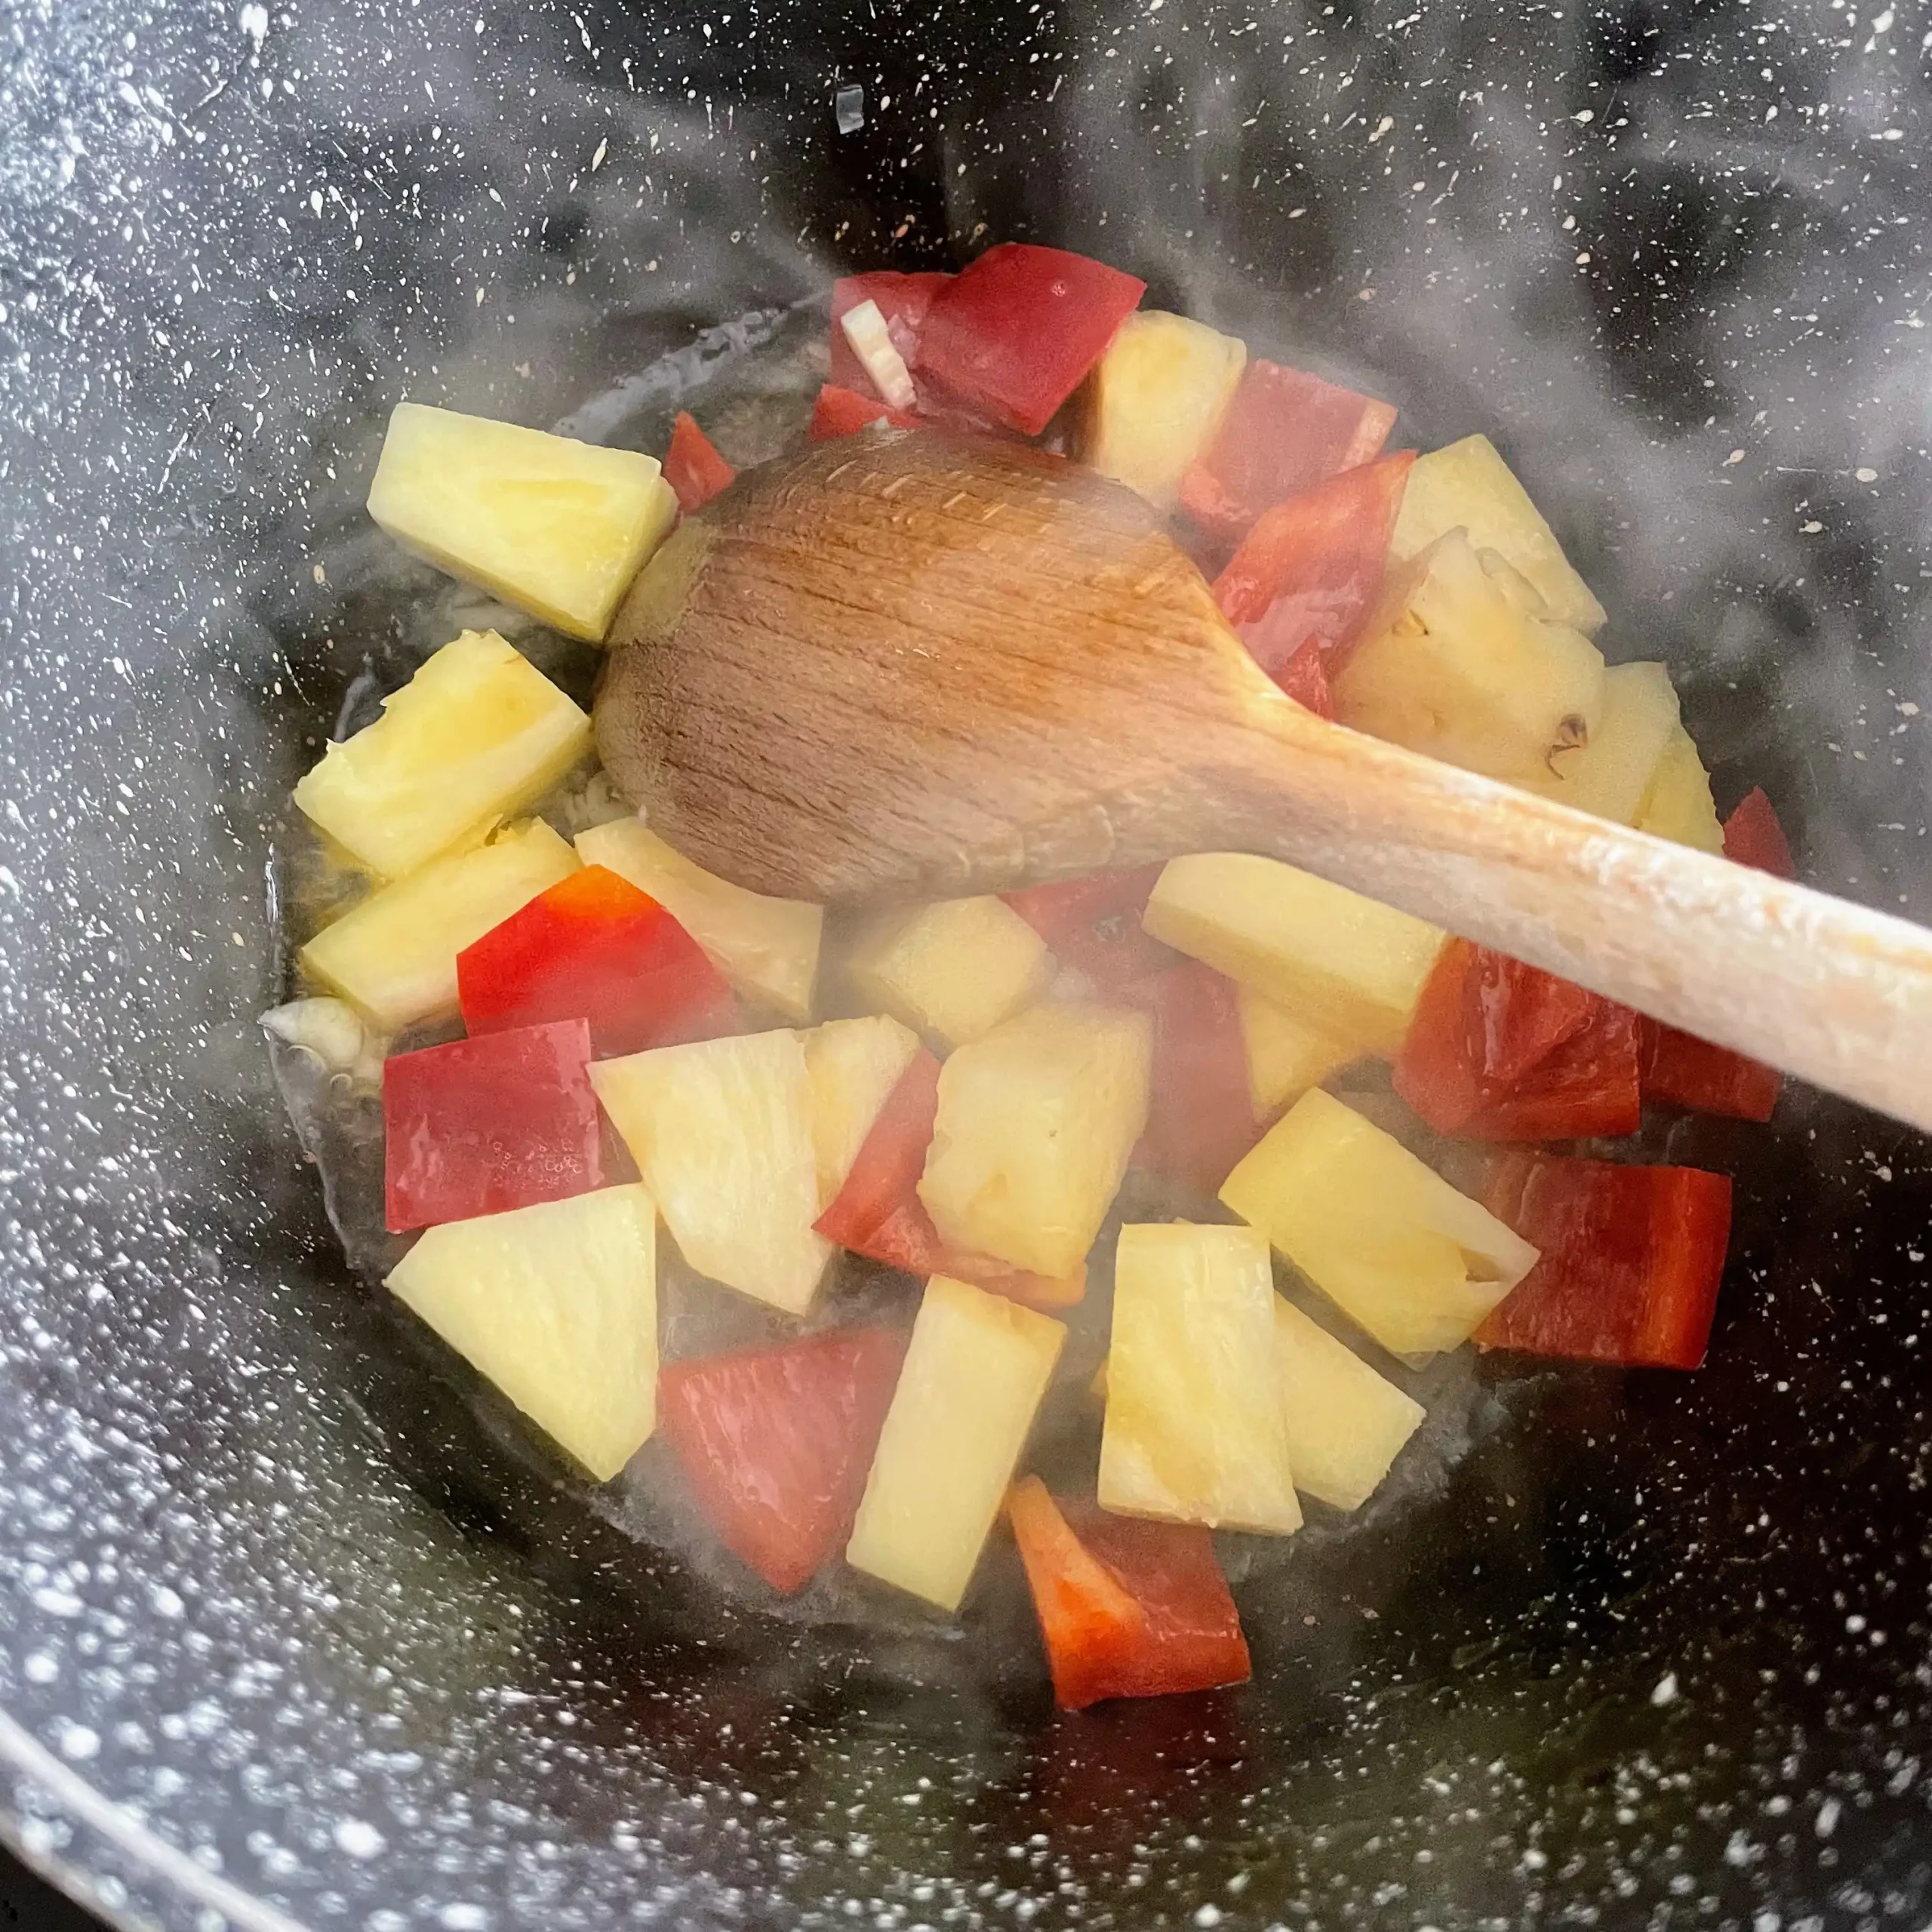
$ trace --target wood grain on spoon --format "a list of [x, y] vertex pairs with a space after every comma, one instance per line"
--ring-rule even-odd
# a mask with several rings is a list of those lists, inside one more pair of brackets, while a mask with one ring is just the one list
[[1279, 694], [1222, 620], [1201, 577], [1137, 497], [1092, 472], [1035, 450], [917, 432], [844, 438], [749, 476], [668, 543], [636, 584], [619, 619], [595, 722], [606, 766], [656, 829], [698, 863], [756, 891], [835, 903], [958, 896], [1202, 850], [1243, 850], [1289, 860], [1922, 1127], [1932, 1127], [1932, 934], [1907, 923], [1586, 816], [1323, 721]]

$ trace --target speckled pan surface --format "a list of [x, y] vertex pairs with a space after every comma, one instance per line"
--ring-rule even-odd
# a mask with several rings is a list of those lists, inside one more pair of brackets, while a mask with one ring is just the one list
[[[1932, 1164], [1918, 1138], [1794, 1094], [1772, 1135], [1680, 1126], [1660, 1143], [1738, 1173], [1742, 1214], [1712, 1367], [1694, 1379], [1483, 1370], [1482, 1439], [1441, 1489], [1247, 1592], [1258, 1682], [1248, 1694], [1054, 1719], [1023, 1627], [983, 1612], [954, 1641], [903, 1633], [876, 1644], [749, 1622], [590, 1518], [491, 1435], [337, 1258], [249, 1022], [278, 992], [263, 881], [286, 788], [361, 669], [391, 675], [422, 639], [393, 617], [411, 579], [356, 521], [384, 410], [401, 393], [654, 446], [681, 386], [705, 383], [721, 442], [743, 457], [761, 383], [835, 263], [941, 263], [996, 235], [1067, 242], [1146, 274], [1155, 294], [1398, 398], [1405, 441], [1488, 428], [1505, 443], [1611, 608], [1615, 648], [1671, 660], [1726, 803], [1760, 780], [1788, 808], [1810, 877], [1932, 917], [1925, 828], [1928, 512], [1924, 20], [1905, 8], [1185, 4], [558, 5], [10, 4], [0, 17], [0, 1807], [13, 1839], [118, 1918], [405, 1932], [666, 1925], [1921, 1925], [1932, 1908], [1932, 1553], [1925, 1536]], [[865, 125], [841, 136], [834, 96], [857, 85]]]

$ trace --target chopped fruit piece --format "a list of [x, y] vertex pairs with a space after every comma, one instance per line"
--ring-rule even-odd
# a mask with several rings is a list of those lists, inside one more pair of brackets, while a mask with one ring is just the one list
[[1189, 318], [1161, 311], [1142, 311], [1128, 315], [1093, 371], [1079, 448], [1080, 460], [1131, 487], [1159, 509], [1170, 508], [1179, 495], [1183, 476], [1216, 432], [1236, 389], [1247, 356], [1245, 344]]
[[1246, 1057], [1249, 1092], [1254, 1119], [1258, 1122], [1271, 1120], [1303, 1093], [1364, 1056], [1370, 1048], [1355, 1040], [1314, 1025], [1295, 1012], [1247, 986], [1238, 987], [1238, 1009]]
[[1411, 558], [1452, 528], [1462, 527], [1477, 549], [1497, 550], [1537, 589], [1553, 619], [1593, 635], [1606, 620], [1604, 608], [1567, 561], [1548, 524], [1487, 436], [1473, 435], [1422, 457], [1414, 466], [1392, 543], [1393, 558]]
[[1198, 854], [1174, 860], [1165, 867], [1149, 902], [1143, 923], [1158, 939], [1272, 999], [1313, 1026], [1360, 1043], [1359, 1051], [1392, 1052], [1398, 1045], [1444, 938], [1438, 928], [1279, 862], [1244, 854]]
[[850, 308], [839, 318], [838, 325], [852, 352], [863, 368], [872, 389], [892, 408], [906, 413], [915, 410], [918, 398], [907, 365], [890, 334], [885, 318], [875, 300], [869, 298]]
[[830, 384], [868, 398], [873, 392], [870, 376], [839, 325], [846, 313], [867, 301], [875, 303], [883, 317], [889, 340], [908, 368], [916, 363], [919, 339], [927, 311], [934, 295], [953, 278], [942, 272], [903, 273], [878, 271], [835, 281], [832, 303]]
[[1563, 758], [1558, 768], [1525, 784], [1549, 798], [1626, 826], [1632, 823], [1657, 774], [1673, 733], [1679, 728], [1678, 700], [1663, 665], [1646, 662], [1614, 666], [1604, 675], [1604, 701], [1601, 721], [1583, 749]]
[[1183, 1180], [1211, 1196], [1258, 1137], [1260, 1122], [1251, 1103], [1247, 1057], [1235, 987], [1227, 978], [1198, 962], [1186, 961], [1158, 976], [1145, 995], [1155, 1023], [1148, 1126], [1134, 1157], [1137, 1165]]
[[1136, 1599], [1077, 1538], [1038, 1477], [1029, 1475], [1014, 1485], [1007, 1497], [1007, 1507], [1048, 1654], [1057, 1706], [1075, 1710], [1121, 1693], [1115, 1687], [1128, 1663], [1148, 1645], [1146, 1620]]
[[1291, 1475], [1276, 1356], [1272, 1269], [1266, 1237], [1251, 1228], [1180, 1224], [1123, 1226], [1117, 1251], [1105, 1422], [1097, 1491], [1101, 1506], [1112, 1512], [1269, 1534], [1291, 1534], [1303, 1522]]
[[958, 404], [1029, 435], [1038, 434], [1100, 358], [1144, 291], [1144, 282], [1076, 254], [1028, 244], [1001, 243], [989, 249], [934, 295], [924, 318], [917, 350], [916, 371]]
[[823, 908], [802, 902], [764, 897], [734, 885], [691, 863], [633, 817], [595, 826], [577, 836], [577, 849], [585, 864], [606, 866], [663, 906], [697, 942], [741, 994], [769, 1006], [788, 1020], [805, 1024], [811, 1018], [823, 922]]
[[1670, 736], [1634, 820], [1637, 829], [1714, 854], [1723, 851], [1724, 835], [1712, 798], [1709, 780], [1691, 737], [1680, 724]]
[[1088, 1006], [1035, 1006], [954, 1053], [940, 1074], [937, 1121], [918, 1193], [943, 1240], [951, 1247], [1051, 1278], [1070, 1275], [1091, 1247], [1147, 1119], [1152, 1028], [1146, 1015]]
[[1601, 654], [1582, 632], [1542, 615], [1541, 600], [1495, 551], [1478, 552], [1460, 529], [1451, 531], [1393, 574], [1359, 644], [1334, 681], [1337, 717], [1345, 724], [1471, 771], [1512, 783], [1545, 778], [1569, 768], [1603, 721], [1606, 672]]
[[406, 402], [394, 409], [367, 503], [371, 516], [390, 537], [430, 561], [574, 636], [601, 643], [624, 592], [676, 521], [677, 498], [654, 458], [632, 451], [601, 448], [517, 426]]
[[441, 857], [371, 894], [309, 940], [300, 955], [305, 971], [357, 1006], [383, 1030], [392, 1033], [418, 1020], [454, 1013], [458, 1008], [457, 955], [468, 946], [577, 867], [572, 849], [542, 820], [502, 831], [490, 843]]
[[731, 485], [737, 474], [688, 412], [680, 411], [675, 418], [671, 441], [664, 460], [663, 474], [676, 495], [681, 511], [687, 514], [695, 511]]
[[830, 440], [854, 434], [874, 422], [884, 421], [896, 427], [909, 429], [920, 426], [918, 419], [894, 409], [888, 405], [830, 383], [820, 387], [808, 430], [811, 441]]
[[887, 1101], [921, 1048], [916, 1035], [890, 1016], [878, 1015], [825, 1023], [803, 1037], [813, 1095], [814, 1137], [821, 1208], [836, 1199]]
[[937, 1275], [928, 1283], [844, 1554], [851, 1566], [952, 1612], [962, 1598], [1054, 1370], [1066, 1332], [1062, 1323], [968, 1284]]
[[1402, 451], [1331, 478], [1272, 506], [1255, 524], [1213, 586], [1216, 602], [1265, 671], [1275, 678], [1311, 641], [1324, 651], [1339, 651], [1351, 644], [1373, 613], [1383, 583], [1389, 540], [1414, 454]]
[[554, 786], [591, 748], [591, 721], [583, 712], [495, 632], [466, 632], [433, 654], [406, 685], [383, 700], [383, 715], [348, 740], [332, 744], [294, 789], [294, 802], [318, 827], [371, 871], [390, 879], [405, 875], [453, 846], [475, 839], [495, 821], [534, 802]]
[[1368, 464], [1380, 454], [1398, 413], [1394, 406], [1368, 398], [1292, 368], [1258, 358], [1248, 362], [1213, 442], [1182, 480], [1181, 503], [1198, 525], [1226, 543], [1237, 543], [1262, 514], [1272, 506], [1337, 473]]
[[1041, 995], [1051, 977], [1051, 963], [1046, 946], [1030, 925], [995, 896], [940, 901], [912, 910], [891, 910], [868, 920], [852, 940], [847, 964], [851, 982], [862, 998], [951, 1048], [978, 1038]]
[[804, 1046], [795, 1032], [780, 1031], [667, 1048], [595, 1064], [590, 1077], [598, 1097], [629, 1150], [686, 1262], [698, 1272], [790, 1314], [803, 1315], [811, 1307], [831, 1251], [812, 1226], [818, 1211], [811, 1086]]
[[1161, 867], [1155, 864], [1127, 870], [1106, 871], [1005, 894], [1004, 901], [1031, 925], [1061, 963], [1079, 971], [1103, 993], [1138, 983], [1174, 962], [1174, 955], [1143, 931], [1140, 918]]
[[645, 1189], [634, 1183], [427, 1229], [388, 1276], [387, 1287], [599, 1482], [616, 1476], [654, 1431], [657, 1372], [656, 1209]]
[[1732, 1192], [1729, 1177], [1673, 1166], [1627, 1166], [1523, 1152], [1505, 1157], [1494, 1174], [1488, 1197], [1491, 1209], [1541, 1251], [1537, 1266], [1475, 1332], [1481, 1347], [1637, 1366], [1695, 1369], [1704, 1358], [1728, 1244]]
[[1331, 1300], [1385, 1348], [1398, 1355], [1425, 1354], [1458, 1346], [1529, 1270], [1537, 1251], [1477, 1202], [1458, 1192], [1393, 1137], [1318, 1088], [1307, 1093], [1232, 1173], [1219, 1198], [1238, 1215], [1259, 1229]]
[[1723, 824], [1723, 852], [1734, 862], [1765, 871], [1786, 879], [1795, 879], [1798, 874], [1789, 845], [1773, 805], [1761, 789], [1752, 789]]
[[1638, 1017], [1631, 1010], [1519, 961], [1460, 940], [1450, 940], [1426, 985], [1393, 1072], [1395, 1091], [1436, 1131], [1494, 1140], [1570, 1139], [1631, 1134], [1641, 1124], [1641, 1060]]
[[459, 954], [456, 966], [463, 1020], [472, 1035], [566, 1019], [587, 1020], [598, 1057], [621, 1055], [733, 1031], [737, 1023], [737, 1005], [724, 977], [669, 912], [618, 874], [602, 866], [585, 866], [537, 897]]
[[497, 1214], [595, 1190], [602, 1186], [601, 1123], [587, 1073], [592, 1048], [588, 1026], [579, 1020], [518, 1029], [390, 1057], [383, 1076], [387, 1226], [393, 1232]]
[[1687, 1111], [1755, 1121], [1769, 1121], [1782, 1090], [1783, 1075], [1777, 1069], [1654, 1021], [1641, 1022], [1642, 1091], [1644, 1099]]
[[1294, 1305], [1278, 1295], [1275, 1299], [1278, 1366], [1287, 1429], [1289, 1463], [1297, 1489], [1342, 1510], [1354, 1510], [1363, 1503], [1381, 1482], [1401, 1447], [1426, 1417], [1425, 1410]]
[[905, 1348], [903, 1336], [877, 1328], [848, 1328], [817, 1334], [785, 1345], [669, 1364], [660, 1373], [659, 1396], [663, 1431], [701, 1507], [724, 1544], [774, 1589], [787, 1595], [803, 1587], [847, 1539]]

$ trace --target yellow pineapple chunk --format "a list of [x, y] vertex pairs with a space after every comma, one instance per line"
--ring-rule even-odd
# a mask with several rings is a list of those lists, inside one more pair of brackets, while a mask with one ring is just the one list
[[431, 562], [574, 636], [601, 643], [624, 592], [677, 520], [678, 503], [656, 460], [637, 452], [602, 448], [518, 426], [406, 402], [394, 409], [367, 502], [371, 516], [390, 537]]
[[1081, 460], [1133, 488], [1158, 508], [1168, 509], [1177, 501], [1183, 474], [1215, 436], [1247, 360], [1246, 344], [1192, 319], [1164, 312], [1144, 309], [1128, 315], [1091, 374], [1079, 451]]
[[1391, 1352], [1407, 1356], [1457, 1347], [1534, 1266], [1537, 1252], [1474, 1201], [1457, 1191], [1392, 1137], [1318, 1088], [1307, 1093], [1235, 1168], [1220, 1192], [1223, 1204], [1258, 1229], [1347, 1315]]
[[1052, 1279], [1067, 1276], [1081, 1263], [1097, 1237], [1148, 1117], [1152, 1026], [1146, 1014], [1057, 1003], [1032, 1008], [950, 1056], [940, 1074], [935, 1130], [918, 1191], [942, 1238], [953, 1251], [989, 1257]]
[[1628, 826], [1632, 823], [1657, 776], [1674, 731], [1679, 728], [1678, 700], [1663, 666], [1645, 661], [1613, 666], [1606, 674], [1604, 710], [1598, 728], [1583, 750], [1561, 761], [1558, 772], [1531, 783], [1528, 788], [1581, 811]]
[[388, 1287], [600, 1482], [615, 1477], [654, 1430], [658, 1361], [655, 1208], [645, 1188], [633, 1183], [426, 1229], [388, 1277]]
[[1400, 1044], [1417, 1001], [1444, 939], [1441, 930], [1367, 897], [1275, 860], [1245, 854], [1196, 854], [1173, 860], [1164, 869], [1143, 915], [1143, 926], [1154, 937], [1270, 998], [1324, 1031], [1362, 1044], [1362, 1051], [1392, 1052]]
[[1291, 1474], [1275, 1350], [1272, 1266], [1266, 1238], [1251, 1228], [1179, 1224], [1124, 1226], [1119, 1232], [1097, 1495], [1102, 1507], [1121, 1513], [1264, 1533], [1291, 1534], [1303, 1523]]
[[1606, 620], [1604, 608], [1564, 555], [1552, 531], [1487, 437], [1477, 434], [1420, 457], [1411, 469], [1390, 548], [1391, 560], [1406, 561], [1454, 528], [1463, 527], [1477, 549], [1497, 551], [1536, 588], [1554, 620], [1592, 635]]
[[1638, 829], [1714, 854], [1723, 852], [1723, 835], [1709, 778], [1690, 734], [1680, 724], [1670, 736], [1634, 820]]
[[1543, 615], [1543, 599], [1496, 551], [1478, 552], [1461, 528], [1447, 532], [1393, 574], [1359, 647], [1350, 654], [1334, 686], [1336, 714], [1340, 723], [1473, 771], [1511, 782], [1547, 776], [1584, 745], [1601, 721], [1605, 693], [1602, 654], [1580, 630]]
[[1051, 973], [1051, 955], [1035, 931], [998, 897], [991, 895], [937, 902], [914, 910], [891, 910], [867, 921], [854, 937], [848, 959], [848, 977], [861, 998], [951, 1048], [978, 1038], [1043, 993]]
[[852, 1567], [952, 1612], [963, 1598], [1052, 1376], [1066, 1331], [1062, 1324], [998, 1295], [944, 1276], [928, 1281], [845, 1553]]
[[495, 632], [466, 632], [429, 657], [407, 685], [385, 699], [382, 717], [346, 741], [333, 744], [294, 788], [294, 801], [309, 818], [363, 865], [383, 877], [397, 878], [545, 795], [590, 749], [591, 721], [585, 713]]
[[878, 1115], [921, 1045], [916, 1035], [888, 1015], [877, 1015], [825, 1023], [803, 1037], [812, 1091], [814, 1139], [820, 1210], [836, 1198]]
[[812, 1087], [804, 1044], [795, 1032], [782, 1030], [660, 1048], [594, 1063], [589, 1071], [596, 1095], [625, 1142], [685, 1261], [697, 1272], [793, 1315], [809, 1311], [832, 1249], [812, 1226], [820, 1211]]
[[801, 1024], [811, 1020], [823, 925], [823, 908], [808, 903], [758, 895], [709, 873], [685, 858], [633, 816], [603, 823], [579, 834], [576, 845], [582, 861], [612, 869], [665, 906], [740, 993], [770, 1007], [789, 1022]]
[[1237, 988], [1238, 1008], [1244, 1046], [1251, 1095], [1257, 1121], [1269, 1121], [1303, 1093], [1370, 1053], [1369, 1044], [1314, 1025], [1300, 1014], [1246, 986]]
[[305, 971], [365, 1013], [383, 1032], [392, 1033], [420, 1020], [456, 1012], [459, 1003], [456, 964], [458, 953], [578, 867], [571, 846], [543, 821], [537, 820], [502, 831], [486, 844], [441, 857], [374, 892], [310, 940], [299, 956]]
[[1297, 1489], [1342, 1510], [1352, 1510], [1364, 1502], [1383, 1479], [1398, 1453], [1425, 1418], [1426, 1410], [1293, 1303], [1278, 1296], [1275, 1300], [1278, 1367], [1291, 1464]]

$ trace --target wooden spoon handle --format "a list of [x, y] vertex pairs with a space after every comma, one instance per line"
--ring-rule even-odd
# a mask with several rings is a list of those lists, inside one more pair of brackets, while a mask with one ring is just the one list
[[1211, 780], [1220, 791], [1229, 849], [1247, 849], [1292, 862], [1574, 980], [1704, 1038], [1742, 1051], [1918, 1127], [1932, 1131], [1932, 931], [1755, 870], [1622, 827], [1326, 723], [1287, 701], [1259, 695], [1214, 750]]

